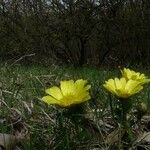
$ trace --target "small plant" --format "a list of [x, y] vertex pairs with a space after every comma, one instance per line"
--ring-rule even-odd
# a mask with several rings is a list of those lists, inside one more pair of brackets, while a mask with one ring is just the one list
[[[130, 126], [130, 121], [128, 117], [131, 109], [134, 102], [130, 99], [131, 97], [132, 96], [142, 91], [143, 89], [143, 85], [146, 83], [150, 82], [150, 78], [149, 80], [144, 74], [141, 74], [132, 70], [124, 68], [125, 69], [121, 70], [122, 76], [121, 78], [110, 79], [103, 84], [104, 88], [109, 92], [116, 97], [119, 103], [118, 105], [118, 109], [120, 112], [119, 120], [122, 120], [118, 122], [121, 123], [121, 126], [125, 132], [123, 133], [128, 135], [127, 140], [133, 141], [133, 137], [132, 134], [133, 132], [131, 127]], [[114, 108], [112, 106], [111, 109], [113, 109]], [[111, 111], [114, 112], [113, 110]], [[141, 113], [139, 114], [141, 115]], [[141, 118], [141, 116], [139, 117]]]
[[[56, 138], [57, 141], [60, 137], [60, 135], [64, 135], [64, 137], [60, 139], [63, 140], [62, 144], [65, 144], [65, 148], [67, 149], [71, 149], [69, 148], [70, 146], [72, 140], [73, 142], [73, 137], [75, 133], [72, 133], [72, 129], [73, 130], [80, 128], [85, 128], [83, 127], [86, 121], [86, 119], [84, 115], [85, 113], [85, 107], [84, 103], [89, 100], [90, 100], [91, 96], [90, 95], [89, 90], [91, 87], [91, 85], [87, 85], [87, 81], [82, 79], [80, 79], [74, 82], [73, 80], [63, 81], [60, 82], [60, 87], [54, 86], [45, 90], [48, 95], [43, 97], [42, 100], [48, 104], [50, 104], [58, 106], [58, 111], [56, 115], [56, 121], [57, 125], [55, 128], [56, 134], [55, 132]], [[64, 145], [59, 146], [62, 147], [64, 147]], [[73, 127], [74, 129], [71, 128]]]

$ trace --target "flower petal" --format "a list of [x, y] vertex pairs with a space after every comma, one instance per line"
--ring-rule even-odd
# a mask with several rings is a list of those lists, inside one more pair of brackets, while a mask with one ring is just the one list
[[131, 94], [135, 94], [139, 92], [143, 89], [143, 86], [141, 86], [140, 82], [132, 80], [129, 80], [127, 84], [126, 88], [128, 88], [128, 92]]
[[81, 88], [82, 88], [87, 84], [87, 80], [80, 79], [75, 82], [76, 87]]
[[74, 82], [73, 80], [68, 80], [70, 81], [62, 81], [60, 82], [60, 86], [63, 96], [69, 95], [73, 95], [75, 91], [75, 87]]
[[130, 80], [130, 79], [138, 81], [142, 84], [144, 84], [149, 82], [149, 79], [145, 76], [146, 75], [142, 73], [142, 75], [140, 72], [136, 72], [132, 70], [124, 68], [125, 69], [121, 70], [122, 76], [128, 80]]
[[115, 78], [114, 82], [115, 81], [116, 90], [117, 89], [122, 89], [122, 84], [118, 78]]
[[60, 88], [56, 87], [58, 86], [54, 86], [46, 90], [46, 93], [50, 95], [56, 99], [57, 99], [59, 100], [63, 98], [62, 92], [61, 92]]
[[131, 91], [133, 95], [134, 94], [139, 93], [143, 88], [144, 87], [140, 85], [138, 86], [137, 86]]
[[58, 104], [59, 106], [60, 102], [61, 101], [54, 99], [56, 98], [54, 98], [50, 96], [44, 96], [42, 99], [45, 103], [50, 104]]

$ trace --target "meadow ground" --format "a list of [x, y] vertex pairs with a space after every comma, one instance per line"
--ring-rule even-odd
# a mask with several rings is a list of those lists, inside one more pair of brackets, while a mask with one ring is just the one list
[[[128, 147], [135, 147], [138, 145], [135, 143], [140, 133], [150, 131], [150, 124], [148, 129], [147, 125], [142, 126], [142, 123], [135, 123], [136, 112], [134, 112], [134, 107], [131, 113], [135, 135], [134, 140], [128, 144], [123, 143], [118, 139], [115, 141], [108, 139], [117, 126], [115, 121], [112, 117], [110, 110], [108, 93], [104, 89], [102, 85], [107, 79], [121, 76], [119, 68], [110, 68], [112, 69], [90, 67], [76, 68], [69, 66], [61, 66], [52, 65], [48, 67], [38, 66], [24, 66], [20, 65], [10, 66], [6, 64], [1, 64], [0, 67], [0, 133], [4, 133], [14, 135], [21, 141], [17, 146], [18, 149], [25, 150], [42, 150], [49, 149], [72, 150], [76, 149], [78, 150], [83, 149], [87, 150], [102, 149], [121, 149], [124, 145]], [[60, 80], [68, 80], [70, 79], [86, 79], [90, 83], [92, 87], [90, 92], [92, 96], [92, 98], [87, 105], [87, 116], [90, 121], [85, 125], [85, 129], [81, 127], [73, 126], [75, 125], [64, 118], [62, 118], [62, 125], [57, 126], [56, 114], [59, 113], [59, 109], [54, 106], [47, 106], [41, 99], [45, 94], [45, 89], [54, 85], [59, 85]], [[144, 115], [149, 117], [150, 111], [150, 85], [147, 84], [142, 92], [132, 98], [135, 102], [144, 103], [146, 106], [147, 111]], [[140, 70], [136, 69], [136, 70], [144, 73], [150, 76], [150, 70]], [[115, 102], [112, 102], [112, 107], [115, 107]], [[106, 142], [107, 139], [110, 142]]]

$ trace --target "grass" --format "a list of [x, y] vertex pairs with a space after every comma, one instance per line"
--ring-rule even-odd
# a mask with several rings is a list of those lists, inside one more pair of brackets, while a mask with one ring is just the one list
[[[107, 134], [111, 131], [106, 128], [106, 126], [97, 124], [99, 130], [98, 134], [92, 133], [91, 128], [86, 129], [82, 129], [76, 126], [64, 118], [59, 117], [59, 121], [63, 125], [58, 127], [56, 120], [58, 109], [53, 106], [48, 106], [41, 101], [41, 97], [45, 94], [44, 89], [53, 85], [59, 85], [59, 81], [62, 80], [74, 79], [74, 80], [82, 78], [87, 80], [92, 85], [91, 96], [92, 94], [92, 99], [87, 106], [89, 112], [89, 116], [93, 119], [93, 117], [98, 124], [98, 120], [106, 120], [107, 124], [109, 122], [110, 112], [108, 102], [108, 95], [104, 90], [102, 86], [105, 80], [120, 75], [119, 69], [115, 68], [110, 69], [102, 68], [87, 67], [79, 68], [74, 68], [70, 66], [65, 66], [61, 67], [53, 65], [48, 67], [38, 66], [24, 66], [20, 65], [10, 66], [1, 64], [0, 69], [0, 133], [7, 133], [16, 134], [16, 131], [18, 131], [25, 135], [25, 139], [23, 141], [19, 146], [22, 150], [27, 150], [31, 149], [34, 150], [56, 149], [61, 150], [62, 148], [65, 150], [83, 149], [88, 150], [94, 148], [98, 145], [101, 149], [109, 149], [107, 145], [101, 145], [104, 140], [102, 138], [104, 134]], [[135, 101], [142, 101], [148, 106], [147, 110], [150, 110], [150, 91], [150, 86], [147, 84], [145, 90], [135, 98]], [[110, 123], [113, 127], [114, 124], [110, 118]], [[145, 70], [146, 74], [150, 74], [150, 72]], [[20, 117], [20, 123], [18, 120]], [[92, 111], [94, 115], [91, 113]]]

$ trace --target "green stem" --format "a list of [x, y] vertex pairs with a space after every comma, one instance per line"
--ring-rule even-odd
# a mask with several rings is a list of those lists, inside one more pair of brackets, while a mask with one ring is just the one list
[[121, 124], [124, 130], [125, 130], [125, 134], [126, 132], [128, 136], [127, 139], [130, 141], [132, 141], [133, 137], [132, 134], [132, 130], [130, 129], [129, 120], [128, 121], [127, 116], [130, 110], [132, 105], [131, 101], [127, 100], [120, 100], [122, 109], [122, 117]]
[[81, 105], [76, 105], [69, 108], [64, 112], [64, 116], [68, 118], [75, 124], [79, 124], [81, 121], [83, 117], [83, 116], [85, 113], [84, 105], [83, 105], [79, 104]]
[[121, 100], [122, 112], [122, 118], [121, 123], [124, 129], [127, 130], [128, 129], [128, 125], [127, 116], [128, 111], [127, 111], [125, 103], [122, 101]]

